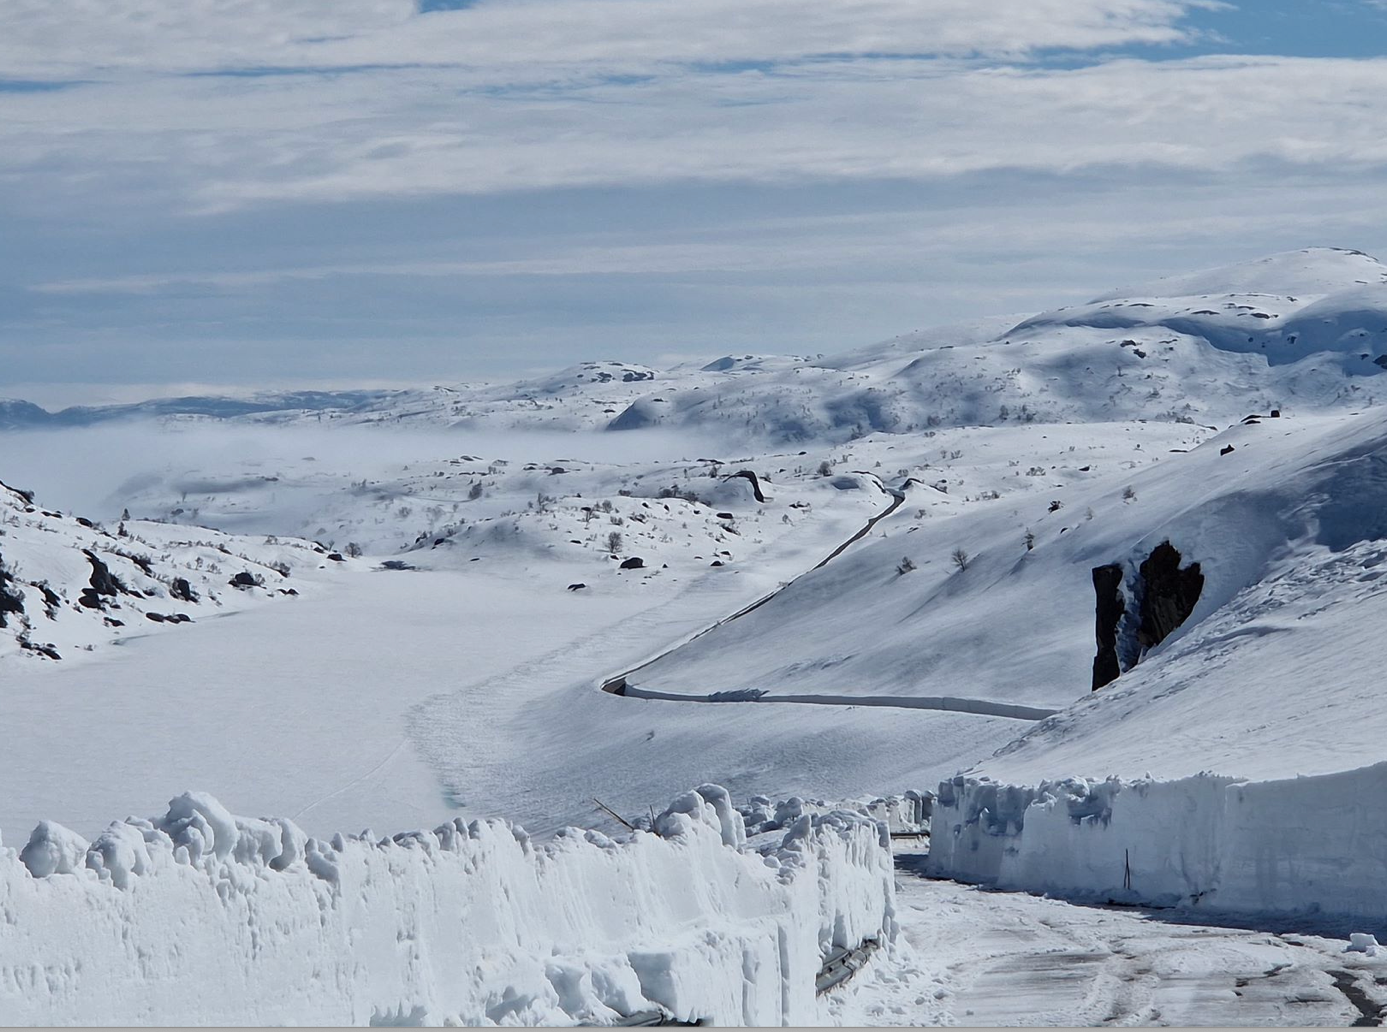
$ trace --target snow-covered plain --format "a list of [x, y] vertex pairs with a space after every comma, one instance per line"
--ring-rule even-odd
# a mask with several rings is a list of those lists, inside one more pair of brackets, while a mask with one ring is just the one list
[[[755, 794], [841, 800], [940, 788], [931, 862], [934, 873], [1078, 899], [1191, 908], [1219, 919], [1290, 921], [1307, 930], [1383, 930], [1387, 809], [1380, 805], [1387, 723], [1377, 699], [1387, 420], [1377, 406], [1387, 359], [1387, 270], [1360, 252], [1313, 249], [1111, 292], [1082, 307], [919, 333], [826, 359], [739, 355], [671, 370], [593, 362], [523, 384], [442, 386], [304, 405], [292, 398], [228, 418], [214, 405], [163, 407], [160, 424], [114, 422], [130, 412], [71, 417], [140, 444], [113, 450], [99, 491], [66, 481], [53, 457], [95, 429], [28, 430], [0, 435], [36, 505], [11, 496], [0, 558], [27, 603], [0, 641], [0, 825], [10, 841], [46, 817], [93, 837], [112, 812], [152, 812], [187, 788], [213, 792], [238, 811], [285, 814], [322, 839], [342, 827], [402, 828], [505, 815], [544, 835], [568, 824], [619, 832], [593, 798], [634, 819], [692, 785], [717, 781], [741, 801]], [[1118, 568], [1131, 621], [1144, 605], [1139, 567], [1165, 541], [1200, 569], [1201, 587], [1188, 618], [1160, 643], [1139, 647], [1125, 622], [1122, 676], [1095, 693], [1095, 567]], [[101, 545], [141, 596], [111, 598], [140, 614], [183, 572], [225, 619], [146, 623], [155, 633], [134, 635], [78, 601], [93, 569], [80, 549]], [[966, 1016], [910, 992], [903, 952], [862, 983], [892, 997], [877, 1010], [835, 1002], [822, 1016], [843, 1021]], [[288, 569], [297, 596], [227, 586], [226, 556]], [[141, 581], [111, 543], [120, 510], [156, 570]], [[1182, 1022], [1225, 1015], [1202, 998], [1121, 1014]], [[87, 524], [39, 506], [88, 504]], [[51, 618], [39, 602], [46, 579], [62, 599]], [[987, 909], [997, 896], [968, 891], [957, 905]], [[54, 644], [56, 660], [20, 641]]]

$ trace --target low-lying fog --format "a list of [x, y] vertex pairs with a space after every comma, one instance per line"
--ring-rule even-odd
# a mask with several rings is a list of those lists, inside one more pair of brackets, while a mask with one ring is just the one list
[[141, 421], [48, 431], [0, 432], [0, 481], [35, 493], [38, 503], [100, 519], [115, 518], [129, 496], [166, 480], [178, 484], [248, 475], [272, 477], [289, 468], [360, 478], [379, 476], [406, 464], [470, 456], [486, 460], [505, 459], [512, 463], [578, 461], [616, 464], [730, 456], [721, 454], [728, 446], [706, 437], [652, 430], [630, 432], [418, 431], [356, 426], [265, 426]]

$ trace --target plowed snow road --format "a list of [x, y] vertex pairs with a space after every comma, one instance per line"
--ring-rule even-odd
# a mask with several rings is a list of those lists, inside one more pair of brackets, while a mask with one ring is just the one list
[[737, 689], [698, 694], [690, 694], [644, 689], [630, 682], [633, 675], [667, 657], [691, 642], [758, 609], [775, 598], [801, 577], [827, 565], [853, 544], [868, 535], [879, 522], [893, 514], [905, 501], [904, 487], [895, 491], [882, 487], [891, 497], [891, 502], [813, 567], [748, 605], [674, 644], [635, 667], [601, 681], [601, 690], [623, 697], [660, 701], [700, 703], [771, 703], [923, 709], [1034, 721], [1043, 720], [1059, 710], [949, 696], [863, 696], [812, 694], [775, 695], [751, 689]]

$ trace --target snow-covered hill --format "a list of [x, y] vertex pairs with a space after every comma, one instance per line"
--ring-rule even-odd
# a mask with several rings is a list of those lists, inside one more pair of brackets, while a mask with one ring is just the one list
[[142, 520], [120, 519], [111, 530], [86, 518], [43, 507], [32, 493], [0, 483], [0, 662], [13, 659], [12, 654], [43, 660], [71, 659], [104, 644], [119, 642], [273, 600], [294, 600], [304, 579], [294, 575], [347, 561], [314, 542], [290, 538], [245, 538], [201, 527], [189, 528]]

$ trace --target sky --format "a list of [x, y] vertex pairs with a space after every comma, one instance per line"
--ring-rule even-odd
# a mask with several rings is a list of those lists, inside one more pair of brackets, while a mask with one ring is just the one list
[[595, 358], [666, 364], [736, 352], [831, 353], [943, 322], [1071, 304], [1121, 284], [1309, 245], [1348, 246], [1387, 256], [1387, 3], [1380, 0], [813, 0], [7, 0], [0, 8], [0, 394], [53, 406], [205, 390], [284, 386], [361, 386], [508, 378]]

